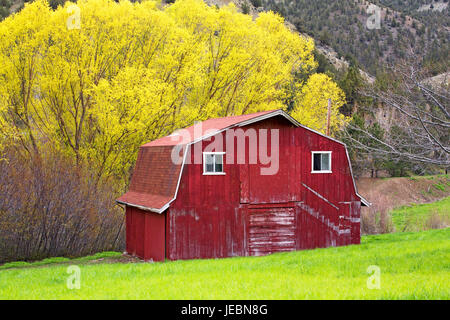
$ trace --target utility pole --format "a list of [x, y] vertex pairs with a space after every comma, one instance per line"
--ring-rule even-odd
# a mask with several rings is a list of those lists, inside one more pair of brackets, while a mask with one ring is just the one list
[[331, 106], [332, 104], [331, 99], [332, 98], [328, 99], [328, 105], [327, 122], [327, 136], [331, 135], [330, 134], [330, 130], [331, 114]]

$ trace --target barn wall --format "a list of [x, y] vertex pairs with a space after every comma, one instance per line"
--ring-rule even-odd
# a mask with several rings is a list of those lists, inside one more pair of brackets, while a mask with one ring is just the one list
[[351, 215], [350, 213], [351, 221], [351, 244], [360, 244], [361, 238], [360, 216], [361, 208], [361, 202], [359, 201], [353, 201], [351, 207]]
[[226, 207], [209, 207], [205, 205], [203, 208], [188, 208], [180, 209], [170, 208], [168, 215], [167, 228], [168, 232], [167, 243], [167, 258], [172, 259], [213, 258], [218, 258], [234, 256], [241, 256], [245, 255], [244, 240], [244, 233], [245, 223], [242, 208]]
[[[213, 258], [256, 254], [254, 249], [249, 248], [250, 239], [249, 222], [256, 211], [251, 209], [259, 206], [264, 207], [271, 206], [292, 208], [296, 226], [295, 249], [304, 249], [343, 245], [359, 243], [360, 236], [359, 231], [360, 200], [356, 195], [344, 145], [321, 136], [306, 129], [295, 127], [283, 117], [276, 117], [244, 127], [258, 129], [279, 129], [280, 153], [280, 167], [277, 175], [265, 176], [260, 175], [261, 164], [230, 164], [225, 161], [224, 166], [225, 175], [213, 176], [203, 175], [203, 164], [188, 164], [184, 167], [177, 198], [172, 204], [167, 215], [166, 256], [171, 259]], [[332, 151], [332, 173], [321, 174], [311, 173], [311, 151]], [[273, 219], [283, 219], [283, 213], [277, 218], [269, 213], [260, 213]], [[202, 150], [212, 141], [202, 141]], [[225, 143], [225, 133], [220, 133]], [[194, 162], [194, 156], [192, 152], [190, 161]], [[282, 229], [275, 232], [290, 232]], [[224, 145], [223, 150], [214, 150], [227, 152]]]
[[125, 217], [126, 219], [126, 252], [130, 254], [135, 254], [136, 250], [135, 249], [135, 234], [133, 222], [133, 208], [131, 207], [126, 207]]
[[129, 254], [136, 255], [145, 260], [161, 261], [165, 261], [165, 214], [158, 214], [141, 210], [136, 208], [128, 207], [126, 209], [126, 250]]

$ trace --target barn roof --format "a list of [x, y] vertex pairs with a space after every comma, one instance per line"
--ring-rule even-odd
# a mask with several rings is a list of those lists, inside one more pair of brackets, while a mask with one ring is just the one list
[[[214, 135], [222, 131], [235, 127], [240, 127], [276, 116], [283, 116], [292, 123], [297, 126], [305, 128], [327, 138], [344, 145], [343, 143], [339, 141], [303, 126], [282, 110], [272, 110], [252, 114], [211, 119], [204, 121], [197, 128], [201, 127], [201, 132], [194, 132], [194, 126], [186, 128], [189, 135], [182, 135], [177, 132], [145, 144], [141, 146], [138, 155], [136, 164], [130, 184], [129, 191], [119, 198], [117, 202], [124, 205], [135, 207], [148, 211], [163, 213], [176, 198], [183, 167], [185, 163], [175, 164], [172, 160], [172, 150], [175, 145], [189, 145]], [[370, 206], [370, 203], [358, 194], [363, 205]], [[355, 192], [356, 186], [354, 182]], [[351, 165], [349, 160], [350, 170]]]
[[[261, 117], [272, 113], [279, 110], [273, 110], [269, 111], [265, 111], [252, 114], [219, 118], [210, 119], [202, 122], [201, 128], [197, 127], [203, 131], [199, 133], [194, 132], [194, 125], [184, 129], [189, 133], [190, 139], [182, 142], [185, 144], [194, 142], [194, 140], [203, 139], [208, 132], [217, 132], [249, 120]], [[172, 134], [168, 136], [163, 137], [143, 145], [143, 147], [166, 146], [172, 146], [176, 145], [180, 143], [180, 139], [177, 139], [177, 131]]]

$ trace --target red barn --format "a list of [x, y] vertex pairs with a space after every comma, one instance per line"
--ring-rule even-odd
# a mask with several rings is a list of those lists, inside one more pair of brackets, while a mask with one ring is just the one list
[[118, 199], [118, 203], [126, 207], [126, 251], [147, 260], [156, 261], [186, 259], [263, 255], [278, 252], [360, 243], [360, 215], [361, 205], [370, 205], [357, 192], [346, 147], [340, 142], [303, 126], [282, 110], [277, 110], [246, 115], [207, 120], [144, 145], [140, 149], [128, 192]]

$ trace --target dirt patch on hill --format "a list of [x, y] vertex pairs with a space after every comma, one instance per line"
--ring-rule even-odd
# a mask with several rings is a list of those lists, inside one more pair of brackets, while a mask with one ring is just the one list
[[443, 175], [439, 176], [412, 177], [408, 178], [381, 178], [377, 179], [371, 178], [361, 178], [356, 181], [358, 192], [368, 200], [378, 207], [384, 208], [388, 210], [406, 205], [428, 203], [443, 199], [444, 198], [450, 196], [450, 180], [448, 175]]

